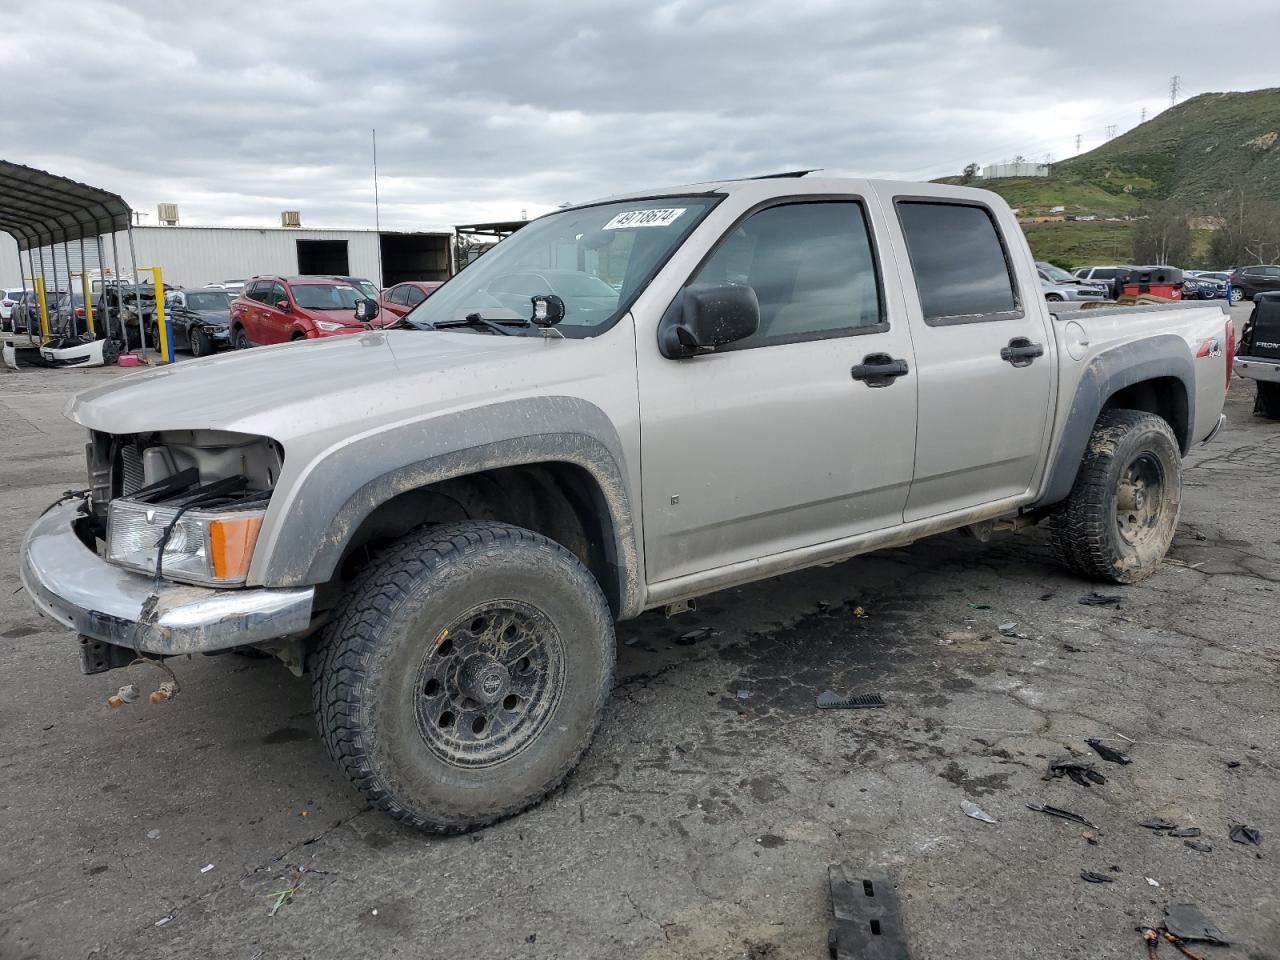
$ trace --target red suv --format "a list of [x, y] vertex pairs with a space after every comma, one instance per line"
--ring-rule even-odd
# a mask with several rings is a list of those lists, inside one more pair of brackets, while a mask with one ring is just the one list
[[[274, 344], [360, 332], [366, 328], [355, 319], [355, 303], [365, 298], [364, 293], [349, 283], [324, 277], [297, 277], [259, 276], [247, 281], [231, 306], [231, 334], [234, 348], [241, 349], [256, 345]], [[395, 319], [379, 317], [375, 325]]]
[[415, 281], [407, 281], [385, 289], [379, 299], [380, 313], [396, 318], [404, 316], [441, 286], [443, 282]]

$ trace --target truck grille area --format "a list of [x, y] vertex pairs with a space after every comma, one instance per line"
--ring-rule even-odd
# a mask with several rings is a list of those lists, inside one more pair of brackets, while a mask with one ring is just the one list
[[122, 495], [128, 496], [145, 486], [146, 482], [141, 454], [136, 444], [132, 443], [124, 446], [120, 450], [120, 457], [119, 461]]

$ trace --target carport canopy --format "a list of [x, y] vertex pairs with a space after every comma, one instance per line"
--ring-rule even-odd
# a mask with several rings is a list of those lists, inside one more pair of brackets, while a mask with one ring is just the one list
[[0, 229], [15, 238], [21, 251], [54, 244], [91, 238], [128, 229], [131, 215], [130, 207], [116, 194], [38, 169], [0, 160]]

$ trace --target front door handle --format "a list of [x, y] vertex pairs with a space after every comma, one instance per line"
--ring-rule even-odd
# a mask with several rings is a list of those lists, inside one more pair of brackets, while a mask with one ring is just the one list
[[852, 379], [863, 381], [870, 387], [885, 387], [894, 383], [896, 379], [909, 373], [908, 361], [893, 358], [887, 353], [876, 353], [865, 356], [861, 363], [851, 368]]
[[1015, 337], [1009, 341], [1008, 345], [1002, 348], [1000, 353], [1001, 359], [1016, 367], [1024, 367], [1029, 365], [1038, 357], [1044, 354], [1043, 346], [1038, 343], [1033, 343], [1025, 337]]

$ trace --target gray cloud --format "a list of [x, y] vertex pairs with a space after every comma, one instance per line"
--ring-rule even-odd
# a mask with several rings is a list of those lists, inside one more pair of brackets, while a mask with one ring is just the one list
[[1013, 156], [1071, 155], [1077, 131], [1093, 146], [1112, 122], [1123, 130], [1166, 105], [1168, 78], [1179, 73], [1189, 93], [1252, 88], [1275, 82], [1265, 44], [1280, 32], [1280, 11], [1271, 0], [1229, 0], [1210, 11], [1190, 0], [1121, 5], [1090, 0], [1056, 8], [1013, 0], [958, 0], [954, 2], [678, 0], [657, 4], [600, 0], [554, 3], [298, 3], [280, 0], [270, 4], [18, 0], [6, 22], [0, 82], [10, 126], [22, 119], [27, 135], [7, 137], [3, 156], [119, 191], [137, 209], [153, 212], [156, 201], [178, 201], [186, 223], [271, 224], [280, 209], [301, 209], [308, 226], [371, 225], [370, 128], [377, 127], [383, 227], [425, 228], [538, 213], [559, 203], [645, 187], [811, 166], [846, 174], [922, 179]]

